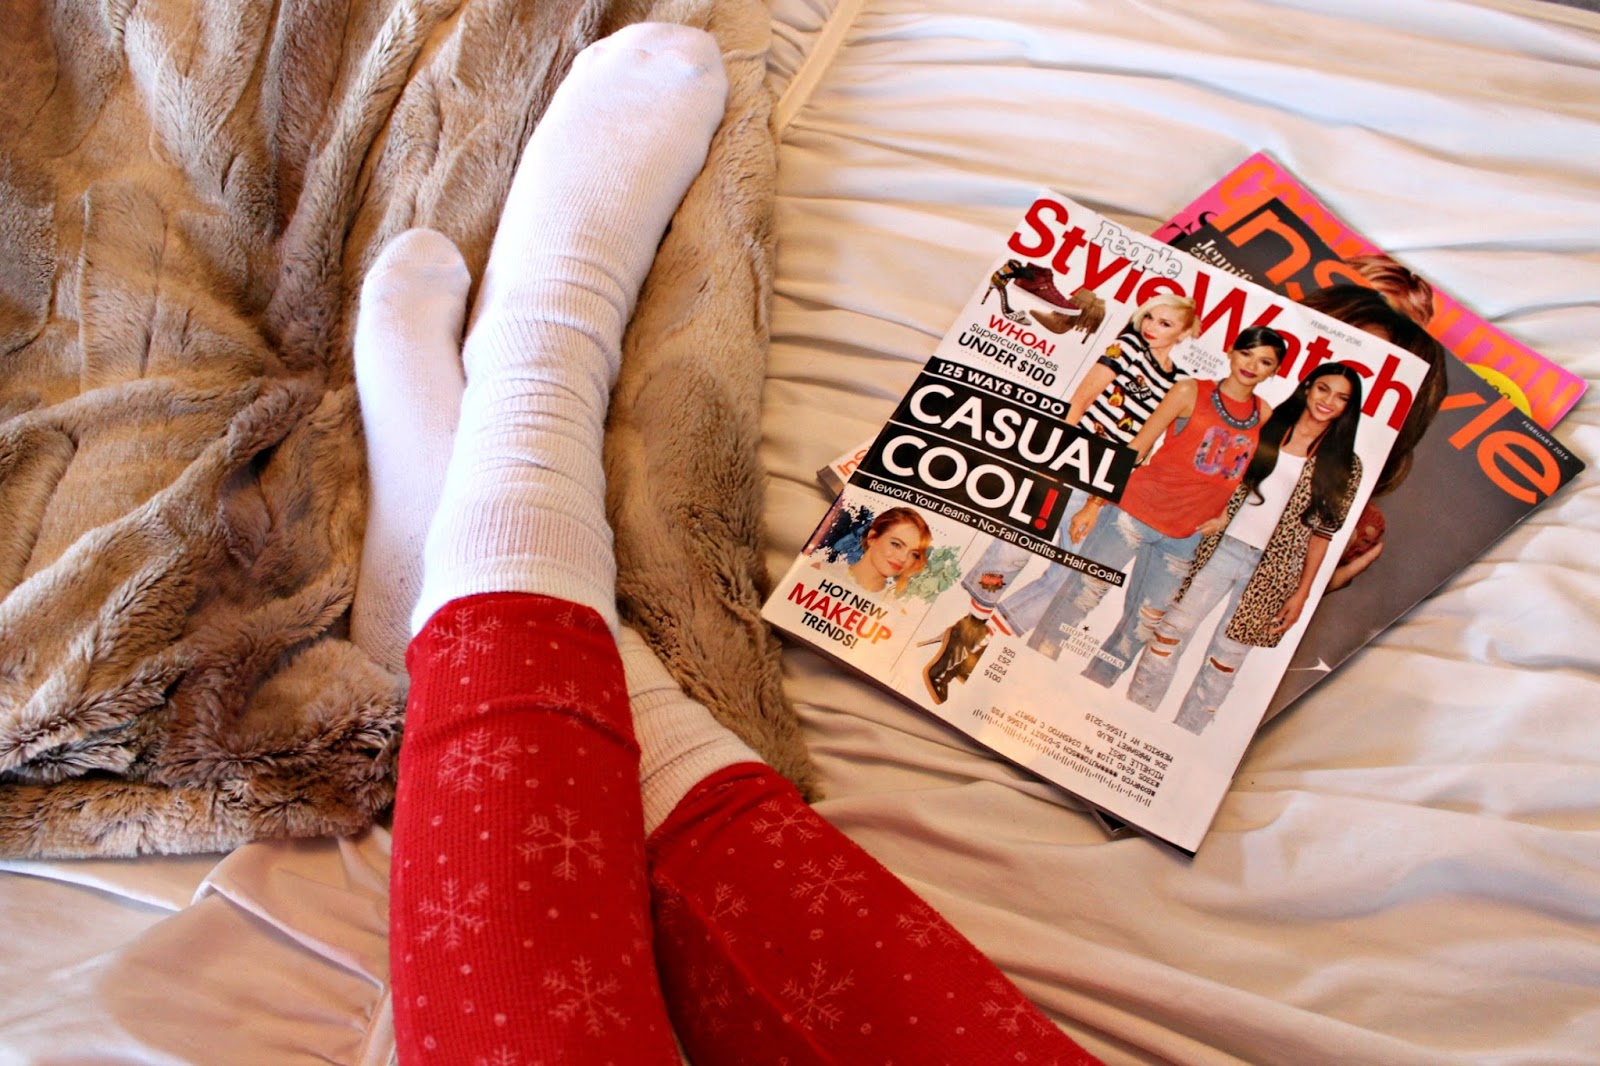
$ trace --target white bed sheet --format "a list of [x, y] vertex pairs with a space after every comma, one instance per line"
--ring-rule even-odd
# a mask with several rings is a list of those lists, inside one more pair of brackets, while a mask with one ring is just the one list
[[387, 996], [388, 833], [376, 827], [356, 838], [256, 843], [227, 854], [97, 861], [0, 863], [0, 929], [0, 1065], [105, 1066], [112, 1064], [251, 1066], [340, 1063], [346, 1066], [381, 1066], [392, 1061], [393, 1043]]
[[[1205, 843], [1193, 861], [1143, 839], [1111, 841], [1069, 799], [990, 758], [939, 724], [797, 647], [786, 651], [786, 674], [825, 775], [823, 812], [937, 905], [1085, 1045], [1111, 1062], [1575, 1063], [1600, 1060], [1600, 684], [1599, 489], [1590, 472], [1258, 737]], [[1600, 17], [1544, 3], [1171, 1], [976, 3], [971, 0], [781, 0], [773, 65], [782, 83], [778, 274], [763, 453], [770, 471], [768, 567], [780, 574], [827, 507], [813, 472], [877, 429], [1041, 184], [1148, 231], [1255, 149], [1272, 152], [1352, 224], [1523, 341], [1593, 381], [1600, 362]], [[1594, 399], [1569, 416], [1557, 435], [1592, 463], [1600, 437]]]
[[[1111, 841], [1064, 795], [985, 755], [930, 719], [796, 649], [785, 664], [830, 794], [820, 808], [936, 904], [1076, 1037], [1111, 1062], [1567, 1063], [1593, 1061], [1600, 1044], [1600, 749], [1591, 720], [1600, 700], [1600, 564], [1593, 556], [1600, 492], [1590, 474], [1258, 738], [1205, 846], [1193, 862], [1146, 840]], [[1253, 149], [1271, 150], [1359, 227], [1531, 345], [1595, 380], [1600, 360], [1600, 16], [1537, 2], [1302, 2], [777, 0], [772, 58], [781, 134], [778, 275], [763, 457], [770, 468], [768, 565], [780, 571], [826, 507], [812, 474], [825, 459], [872, 432], [928, 352], [1034, 187], [1051, 184], [1128, 223], [1151, 226]], [[0, 1063], [380, 1064], [392, 1055], [385, 986], [387, 835], [378, 828], [357, 839], [250, 845], [229, 855], [114, 862], [0, 863]], [[1586, 400], [1558, 434], [1590, 462], [1600, 450], [1600, 415]]]

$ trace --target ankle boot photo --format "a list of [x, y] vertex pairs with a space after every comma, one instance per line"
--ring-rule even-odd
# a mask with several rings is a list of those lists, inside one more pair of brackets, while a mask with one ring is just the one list
[[970, 614], [964, 616], [946, 630], [940, 643], [939, 651], [924, 669], [923, 675], [930, 694], [936, 703], [942, 704], [948, 697], [948, 686], [952, 679], [965, 681], [977, 664], [988, 644], [988, 630], [986, 620]]

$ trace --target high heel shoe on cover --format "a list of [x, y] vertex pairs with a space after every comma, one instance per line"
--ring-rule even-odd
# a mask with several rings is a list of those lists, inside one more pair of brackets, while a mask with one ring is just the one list
[[1003, 315], [1012, 321], [1025, 322], [1025, 317], [1011, 308], [1006, 291], [1006, 286], [1014, 275], [1014, 271], [1022, 269], [1023, 265], [1020, 261], [1012, 259], [1008, 261], [992, 274], [989, 285], [980, 301], [980, 305], [986, 302], [989, 294], [993, 292], [997, 294]]
[[1006, 263], [1007, 268], [1015, 267], [1008, 279], [1023, 291], [1058, 308], [1077, 308], [1076, 304], [1056, 288], [1053, 281], [1053, 272], [1047, 267], [1010, 260]]
[[985, 620], [969, 614], [964, 616], [946, 630], [938, 652], [924, 668], [923, 675], [929, 692], [936, 703], [941, 704], [948, 698], [948, 686], [952, 679], [965, 682], [975, 668], [988, 644], [988, 628]]

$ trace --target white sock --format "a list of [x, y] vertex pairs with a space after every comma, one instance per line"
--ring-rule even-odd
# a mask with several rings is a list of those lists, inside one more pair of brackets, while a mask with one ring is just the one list
[[635, 24], [583, 50], [557, 91], [524, 151], [499, 224], [463, 352], [467, 381], [458, 436], [439, 508], [427, 537], [424, 585], [412, 619], [418, 629], [436, 609], [461, 596], [502, 590], [541, 593], [591, 606], [616, 630], [615, 561], [605, 506], [601, 454], [603, 425], [620, 357], [621, 337], [667, 224], [703, 162], [726, 105], [726, 79], [716, 41], [703, 31], [667, 24]]
[[653, 651], [633, 629], [623, 628], [618, 638], [633, 714], [635, 734], [641, 750], [640, 776], [646, 834], [653, 832], [694, 786], [719, 769], [739, 763], [763, 761], [751, 748], [713, 717], [707, 707], [687, 697]]
[[424, 539], [439, 498], [452, 447], [464, 383], [459, 348], [470, 282], [468, 269], [455, 245], [440, 232], [410, 229], [390, 242], [371, 266], [362, 285], [354, 339], [354, 362], [369, 469], [368, 514], [351, 618], [351, 640], [390, 671], [403, 672], [405, 651], [410, 638], [409, 618], [422, 584]]

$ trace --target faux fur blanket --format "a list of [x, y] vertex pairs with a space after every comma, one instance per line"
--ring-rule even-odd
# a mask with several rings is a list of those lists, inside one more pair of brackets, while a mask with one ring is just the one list
[[764, 76], [768, 12], [753, 0], [322, 0], [115, 0], [97, 4], [2, 0], [0, 12], [0, 595], [0, 855], [71, 856], [219, 850], [261, 837], [352, 832], [367, 826], [392, 799], [405, 681], [381, 670], [345, 637], [364, 517], [364, 464], [349, 350], [359, 279], [384, 242], [408, 226], [427, 225], [451, 235], [479, 274], [522, 145], [577, 50], [621, 25], [646, 17], [704, 25], [723, 43], [734, 91], [709, 164], [675, 219], [630, 330], [607, 456], [619, 554], [623, 616], [644, 630], [682, 682], [803, 788], [811, 768], [780, 687], [775, 643], [760, 622], [758, 406], [765, 359], [774, 157]]

